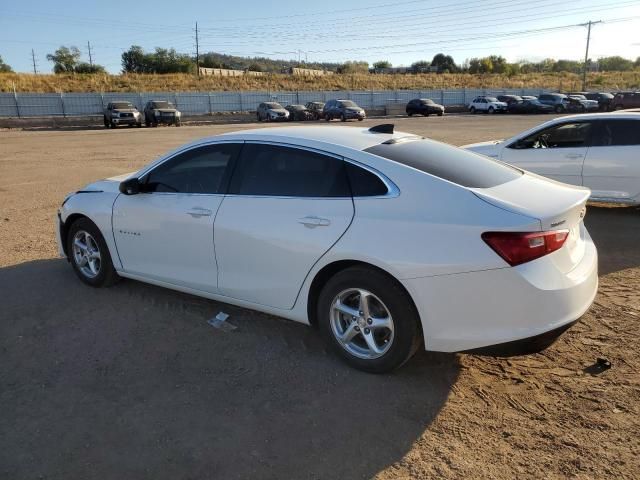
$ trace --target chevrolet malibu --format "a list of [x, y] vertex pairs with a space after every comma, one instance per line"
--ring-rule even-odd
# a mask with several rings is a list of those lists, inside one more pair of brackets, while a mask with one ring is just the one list
[[499, 140], [466, 145], [462, 148], [491, 157], [562, 182], [586, 186], [592, 190], [591, 199], [597, 201], [635, 205], [640, 203], [640, 112], [615, 112], [566, 116], [549, 121], [505, 140]]
[[251, 130], [202, 139], [172, 151], [137, 172], [95, 182], [66, 197], [59, 211], [57, 222], [59, 246], [81, 281], [93, 287], [108, 286], [125, 277], [268, 313], [318, 327], [337, 353], [353, 366], [369, 372], [387, 372], [405, 363], [421, 346], [430, 351], [511, 354], [539, 351], [549, 345], [590, 307], [597, 289], [597, 253], [583, 222], [589, 190], [548, 180], [483, 156], [406, 133], [393, 132], [393, 124], [370, 128], [296, 127]]

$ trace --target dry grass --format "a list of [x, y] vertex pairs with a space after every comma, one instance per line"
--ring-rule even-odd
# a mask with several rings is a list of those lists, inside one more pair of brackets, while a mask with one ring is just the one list
[[[442, 74], [396, 75], [335, 75], [318, 78], [293, 77], [289, 75], [275, 74], [262, 77], [198, 77], [186, 74], [146, 75], [40, 75], [12, 74], [0, 74], [0, 92], [26, 92], [41, 93], [64, 92], [146, 92], [229, 91], [270, 90], [275, 91], [416, 89], [463, 88], [546, 88], [569, 91], [581, 89], [581, 76], [569, 73], [525, 74], [511, 76], [497, 75]], [[640, 88], [640, 71], [630, 72], [591, 73], [588, 77], [588, 88], [596, 90], [611, 90]]]

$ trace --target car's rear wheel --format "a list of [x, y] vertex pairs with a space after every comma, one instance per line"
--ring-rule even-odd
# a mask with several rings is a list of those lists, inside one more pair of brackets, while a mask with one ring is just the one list
[[443, 116], [444, 112], [439, 112], [438, 111], [437, 116]]
[[338, 353], [351, 365], [362, 370], [375, 373], [382, 373], [390, 371], [404, 364], [415, 352], [419, 346], [421, 339], [418, 314], [411, 299], [404, 289], [392, 278], [377, 270], [364, 267], [351, 267], [338, 273], [327, 282], [319, 297], [318, 304], [318, 313], [319, 325], [324, 335]]
[[491, 114], [493, 114], [495, 111], [494, 107], [489, 107], [488, 109], [488, 113]]
[[565, 110], [564, 109], [562, 106], [558, 105], [554, 109], [556, 113], [561, 113]]
[[104, 287], [112, 285], [118, 281], [119, 277], [113, 266], [109, 251], [101, 232], [95, 224], [86, 218], [80, 218], [73, 223], [69, 229], [67, 240], [67, 254], [77, 276], [86, 284], [95, 287]]
[[423, 116], [427, 117], [431, 114], [427, 111], [425, 111], [423, 114]]
[[326, 114], [325, 117], [325, 121], [329, 122], [331, 120], [331, 116], [328, 114]]
[[409, 117], [411, 117], [413, 115], [413, 111], [411, 110], [407, 110], [406, 112]]

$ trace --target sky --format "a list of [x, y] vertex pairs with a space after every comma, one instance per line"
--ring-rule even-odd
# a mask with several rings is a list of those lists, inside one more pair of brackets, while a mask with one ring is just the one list
[[89, 61], [87, 41], [91, 43], [93, 60], [114, 74], [121, 70], [121, 54], [134, 43], [152, 51], [155, 47], [173, 48], [182, 53], [195, 54], [195, 23], [198, 22], [200, 50], [247, 56], [265, 56], [269, 58], [340, 62], [351, 60], [377, 61], [388, 60], [395, 66], [408, 66], [418, 60], [431, 60], [436, 53], [450, 54], [458, 64], [469, 58], [497, 54], [513, 61], [549, 58], [579, 60], [584, 58], [587, 28], [577, 24], [602, 20], [592, 28], [589, 58], [617, 55], [633, 59], [640, 57], [640, 0], [536, 0], [451, 0], [324, 0], [317, 2], [287, 0], [273, 1], [258, 0], [208, 1], [180, 0], [95, 1], [91, 0], [0, 0], [0, 55], [17, 72], [33, 72], [31, 49], [34, 49], [38, 73], [50, 73], [53, 65], [45, 57], [61, 45], [76, 45], [82, 52], [84, 61]]

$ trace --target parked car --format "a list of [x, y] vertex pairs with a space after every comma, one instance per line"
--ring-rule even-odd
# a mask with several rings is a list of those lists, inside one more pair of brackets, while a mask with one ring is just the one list
[[407, 103], [406, 108], [406, 112], [408, 116], [413, 116], [411, 115], [418, 114], [428, 116], [431, 114], [435, 114], [439, 116], [444, 115], [445, 107], [441, 105], [436, 103], [433, 100], [426, 98], [421, 99], [419, 98], [412, 100]]
[[614, 96], [613, 94], [606, 92], [588, 92], [583, 95], [588, 99], [597, 101], [599, 105], [599, 109], [602, 111], [608, 111], [612, 110], [612, 103]]
[[410, 134], [394, 132], [391, 124], [370, 128], [289, 127], [243, 131], [198, 140], [169, 153], [135, 173], [98, 181], [67, 197], [59, 209], [57, 225], [60, 252], [68, 258], [79, 280], [93, 287], [108, 286], [125, 277], [315, 325], [334, 348], [350, 365], [372, 372], [386, 372], [404, 364], [423, 343], [426, 350], [501, 353], [528, 353], [545, 348], [588, 309], [597, 291], [597, 252], [582, 221], [589, 190], [546, 180], [492, 159]]
[[324, 119], [327, 121], [340, 118], [343, 122], [350, 119], [356, 119], [360, 121], [364, 120], [366, 116], [365, 110], [360, 107], [354, 102], [350, 100], [330, 100], [324, 106], [323, 111]]
[[491, 114], [496, 113], [503, 113], [507, 111], [507, 104], [498, 100], [496, 97], [490, 97], [480, 96], [473, 99], [468, 108], [470, 113], [483, 112]]
[[634, 108], [640, 108], [640, 92], [623, 92], [621, 93], [617, 93], [612, 101], [613, 110], [618, 110]]
[[326, 103], [317, 101], [308, 102], [305, 106], [309, 112], [311, 112], [313, 119], [318, 120], [324, 118], [323, 110]]
[[289, 119], [289, 112], [277, 102], [264, 102], [260, 103], [257, 109], [257, 119], [259, 122], [264, 120], [267, 121], [284, 121]]
[[307, 109], [304, 105], [288, 105], [284, 108], [290, 113], [288, 119], [291, 121], [302, 121], [309, 120], [313, 118], [312, 114]]
[[554, 112], [554, 107], [542, 103], [536, 99], [531, 100], [523, 100], [519, 102], [513, 102], [509, 104], [508, 109], [509, 113], [514, 113], [518, 114], [527, 113], [525, 114], [534, 113], [550, 113]]
[[583, 112], [594, 109], [597, 109], [597, 102], [590, 101], [585, 98], [580, 98], [575, 96], [572, 98], [564, 94], [556, 93], [546, 93], [539, 95], [538, 99], [541, 103], [552, 106], [556, 113], [575, 112]]
[[506, 140], [486, 142], [464, 146], [463, 148], [492, 157], [516, 166], [559, 181], [591, 188], [591, 200], [640, 205], [640, 112], [588, 114], [558, 118], [514, 136]]
[[522, 98], [522, 100], [538, 100], [538, 97], [534, 96], [530, 96], [524, 95], [520, 98]]
[[584, 112], [595, 111], [599, 110], [599, 103], [595, 100], [588, 100], [584, 95], [578, 94], [572, 94], [568, 96], [569, 100], [569, 108], [573, 110], [574, 109], [578, 111]]
[[119, 125], [127, 125], [131, 126], [135, 125], [141, 128], [142, 122], [142, 116], [135, 106], [131, 103], [126, 101], [117, 101], [113, 102], [109, 102], [104, 111], [104, 126], [108, 128], [115, 128]]
[[516, 95], [498, 95], [496, 98], [501, 102], [503, 102], [507, 104], [507, 106], [512, 105], [510, 104], [520, 102], [524, 99], [520, 96]]
[[148, 127], [152, 126], [156, 127], [160, 124], [174, 125], [177, 127], [181, 126], [181, 112], [169, 101], [154, 100], [147, 103], [144, 109], [145, 125]]

